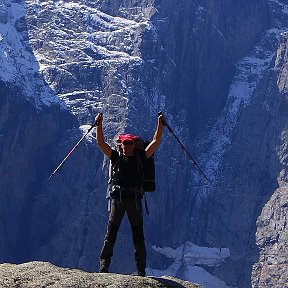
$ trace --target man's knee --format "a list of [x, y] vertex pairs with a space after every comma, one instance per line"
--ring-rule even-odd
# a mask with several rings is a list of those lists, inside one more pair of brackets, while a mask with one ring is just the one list
[[143, 228], [143, 224], [138, 224], [140, 225], [134, 226], [132, 227], [133, 241], [133, 242], [135, 245], [144, 241], [144, 235]]
[[119, 225], [114, 224], [113, 222], [109, 221], [108, 226], [107, 232], [105, 237], [105, 241], [109, 242], [110, 243], [114, 243], [116, 242], [117, 234], [119, 229]]

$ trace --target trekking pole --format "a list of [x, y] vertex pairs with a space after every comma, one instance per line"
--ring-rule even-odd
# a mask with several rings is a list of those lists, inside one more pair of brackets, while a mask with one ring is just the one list
[[[177, 140], [181, 147], [187, 154], [192, 161], [194, 165], [201, 173], [208, 182], [209, 182], [209, 180], [205, 174], [201, 169], [197, 163], [193, 158], [191, 155], [179, 139], [175, 134], [171, 128], [167, 123], [167, 122], [162, 120], [163, 126], [166, 126], [167, 128], [170, 132], [175, 138]], [[157, 114], [160, 116], [164, 114], [161, 111]]]
[[[98, 126], [99, 122], [95, 120], [95, 121], [88, 130], [81, 138], [76, 144], [70, 151], [67, 155], [57, 167], [49, 177], [48, 179], [52, 178], [59, 169], [65, 162], [73, 152], [79, 145], [82, 141], [87, 135], [94, 127]], [[103, 114], [101, 113], [100, 113], [101, 115]]]

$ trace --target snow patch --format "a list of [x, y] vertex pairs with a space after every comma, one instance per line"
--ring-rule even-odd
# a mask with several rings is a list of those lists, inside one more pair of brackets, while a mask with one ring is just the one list
[[12, 3], [5, 6], [7, 13], [7, 22], [5, 21], [0, 22], [0, 79], [7, 82], [17, 83], [22, 89], [27, 98], [31, 100], [40, 110], [42, 105], [61, 104], [58, 98], [53, 93], [44, 83], [39, 74], [39, 66], [30, 48], [28, 41], [26, 40], [27, 36], [27, 31], [18, 31], [15, 25], [18, 21], [22, 22], [25, 18], [26, 10], [22, 4], [16, 3]]
[[168, 247], [161, 248], [153, 246], [152, 248], [157, 252], [158, 252], [173, 260], [173, 262], [168, 268], [164, 270], [160, 270], [148, 268], [146, 269], [147, 275], [160, 277], [163, 276], [168, 276], [177, 277], [194, 283], [198, 283], [202, 285], [207, 288], [228, 288], [225, 282], [212, 275], [203, 268], [196, 265], [212, 267], [221, 265], [225, 263], [230, 256], [230, 252], [228, 248], [217, 248], [201, 247], [196, 245], [191, 242], [187, 242], [175, 249]]
[[79, 128], [84, 136], [89, 130], [90, 129], [92, 130], [86, 135], [85, 140], [90, 143], [93, 143], [94, 142], [96, 138], [94, 134], [94, 129], [91, 129], [92, 123], [91, 125], [87, 124], [80, 126]]

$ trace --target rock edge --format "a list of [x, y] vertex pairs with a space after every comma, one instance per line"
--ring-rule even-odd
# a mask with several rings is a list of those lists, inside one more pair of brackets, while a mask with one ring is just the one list
[[129, 288], [142, 288], [146, 287], [153, 288], [173, 288], [201, 288], [202, 286], [167, 276], [159, 278], [155, 277], [144, 277], [107, 273], [92, 273], [86, 272], [76, 269], [58, 267], [48, 262], [43, 262], [36, 261], [15, 265], [17, 264], [0, 264], [0, 287], [5, 288], [37, 288], [43, 288], [47, 287], [54, 288], [58, 287], [65, 288], [77, 287], [86, 288], [102, 288], [106, 287], [113, 288], [118, 288], [122, 287]]

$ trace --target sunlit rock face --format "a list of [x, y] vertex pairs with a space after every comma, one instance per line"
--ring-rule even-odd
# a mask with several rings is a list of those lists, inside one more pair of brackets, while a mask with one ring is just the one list
[[[113, 145], [114, 135], [125, 132], [140, 135], [145, 139], [152, 139], [159, 111], [163, 111], [170, 126], [208, 178], [208, 182], [166, 128], [163, 141], [155, 156], [157, 173], [157, 192], [147, 195], [150, 214], [144, 217], [149, 271], [165, 271], [175, 276], [168, 268], [178, 266], [177, 276], [193, 281], [193, 273], [200, 267], [218, 279], [221, 285], [236, 287], [260, 287], [266, 285], [282, 288], [287, 278], [287, 264], [284, 256], [287, 251], [286, 219], [287, 215], [287, 102], [287, 3], [282, 1], [168, 1], [1, 1], [0, 6], [0, 143], [0, 175], [1, 183], [0, 204], [0, 262], [17, 262], [43, 260], [67, 267], [76, 267], [90, 271], [98, 271], [98, 258], [106, 228], [107, 216], [106, 188], [108, 163], [95, 144], [94, 134], [90, 133], [53, 177], [47, 178], [92, 124], [95, 114], [102, 112], [104, 116], [104, 132], [107, 142]], [[179, 250], [187, 241], [206, 248], [229, 249], [229, 257], [210, 266], [200, 257], [199, 264], [160, 255], [153, 245]], [[125, 219], [119, 233], [111, 268], [113, 272], [131, 273], [135, 268], [130, 227]]]

